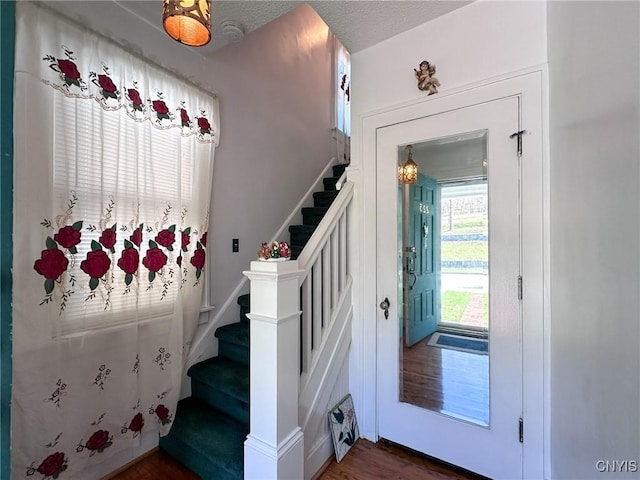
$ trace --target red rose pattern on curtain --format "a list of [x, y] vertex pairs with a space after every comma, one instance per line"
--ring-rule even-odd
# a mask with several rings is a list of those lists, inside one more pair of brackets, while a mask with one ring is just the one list
[[[125, 287], [119, 293], [123, 295], [129, 294], [133, 283], [139, 288], [152, 289], [157, 276], [162, 280], [162, 290], [156, 299], [163, 300], [167, 297], [168, 289], [177, 276], [168, 255], [172, 255], [176, 241], [176, 224], [164, 227], [156, 233], [153, 226], [141, 224], [134, 228], [126, 225], [118, 227], [116, 223], [102, 230], [98, 240], [83, 240], [83, 224], [86, 232], [96, 232], [98, 227], [86, 220], [75, 221], [72, 225], [55, 225], [50, 219], [44, 219], [40, 224], [50, 232], [46, 238], [45, 247], [33, 264], [34, 270], [44, 277], [44, 297], [40, 305], [44, 305], [54, 301], [54, 291], [58, 290], [60, 314], [64, 311], [70, 297], [76, 293], [73, 287], [80, 278], [81, 273], [89, 277], [88, 284], [91, 292], [84, 300], [89, 301], [96, 299], [95, 290], [101, 285], [105, 291], [103, 298], [105, 310], [110, 306], [110, 297], [114, 290], [114, 284], [119, 283]], [[187, 264], [182, 266], [183, 255], [188, 256], [192, 267], [193, 287], [198, 285], [205, 265], [206, 231], [198, 239], [199, 229], [188, 225], [179, 231], [180, 239], [179, 255], [175, 258], [175, 264], [181, 271], [181, 289], [189, 280], [190, 269]], [[65, 214], [56, 216], [59, 221], [64, 221], [72, 216], [77, 199], [74, 193], [69, 203], [69, 207]], [[90, 242], [90, 249], [83, 260], [76, 259], [82, 241]], [[122, 247], [116, 256], [116, 243], [122, 237]], [[114, 282], [115, 275], [123, 275], [123, 282]], [[148, 245], [144, 251], [143, 236], [149, 237]], [[191, 237], [195, 237], [194, 247], [190, 253]], [[141, 274], [141, 265], [147, 270], [147, 277]], [[112, 210], [115, 204], [111, 199], [107, 210]], [[165, 218], [172, 207], [169, 203], [165, 212]]]
[[183, 100], [172, 111], [166, 103], [163, 92], [155, 91], [155, 99], [149, 98], [143, 103], [137, 81], [133, 81], [131, 86], [117, 87], [110, 76], [108, 66], [102, 64], [103, 73], [89, 72], [89, 78], [91, 83], [97, 87], [97, 92], [89, 92], [89, 87], [87, 83], [82, 77], [76, 64], [78, 60], [73, 50], [62, 44], [61, 49], [66, 59], [50, 54], [45, 55], [43, 59], [53, 71], [57, 72], [62, 83], [58, 83], [48, 80], [43, 81], [68, 96], [77, 98], [94, 99], [106, 110], [117, 110], [124, 107], [132, 119], [139, 122], [150, 121], [157, 128], [163, 129], [174, 128], [180, 128], [183, 136], [196, 135], [198, 141], [211, 143], [215, 142], [217, 133], [212, 128], [205, 110], [201, 110], [194, 126]]

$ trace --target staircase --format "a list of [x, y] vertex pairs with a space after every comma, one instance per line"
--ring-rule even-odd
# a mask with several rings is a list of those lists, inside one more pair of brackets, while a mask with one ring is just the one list
[[302, 208], [303, 225], [295, 225], [289, 227], [290, 239], [290, 246], [292, 259], [297, 259], [302, 250], [327, 211], [333, 201], [339, 193], [336, 188], [336, 184], [346, 168], [346, 164], [333, 165], [333, 177], [327, 177], [323, 179], [324, 191], [313, 193], [314, 207]]
[[[189, 368], [187, 373], [191, 380], [192, 396], [181, 400], [178, 404], [174, 421], [168, 435], [160, 439], [160, 448], [206, 480], [237, 480], [243, 478], [243, 464], [244, 442], [249, 432], [249, 323], [246, 315], [249, 311], [250, 300], [247, 294], [239, 297], [237, 302], [240, 307], [240, 321], [217, 328], [214, 334], [218, 340], [218, 356], [198, 363]], [[334, 165], [333, 176], [323, 179], [324, 191], [313, 193], [314, 207], [302, 209], [303, 225], [289, 226], [292, 260], [298, 257], [338, 193], [336, 183], [345, 170], [346, 165]]]

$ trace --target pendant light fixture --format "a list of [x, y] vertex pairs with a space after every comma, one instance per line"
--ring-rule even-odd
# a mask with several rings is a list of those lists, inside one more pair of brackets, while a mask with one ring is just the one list
[[414, 184], [417, 182], [418, 170], [418, 165], [414, 161], [412, 157], [412, 145], [407, 145], [407, 150], [409, 151], [407, 160], [402, 167], [401, 175], [399, 170], [399, 178], [402, 184]]
[[207, 45], [211, 38], [211, 0], [163, 0], [163, 26], [168, 35], [177, 41], [186, 45], [195, 47]]

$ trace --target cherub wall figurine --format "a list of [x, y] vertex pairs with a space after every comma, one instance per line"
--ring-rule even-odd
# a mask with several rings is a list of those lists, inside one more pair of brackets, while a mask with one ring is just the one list
[[436, 67], [428, 62], [429, 61], [423, 60], [419, 66], [419, 70], [415, 69], [414, 70], [415, 75], [418, 81], [417, 85], [419, 90], [424, 91], [428, 91], [430, 95], [438, 93], [437, 89], [440, 85], [439, 81], [433, 76], [436, 71]]

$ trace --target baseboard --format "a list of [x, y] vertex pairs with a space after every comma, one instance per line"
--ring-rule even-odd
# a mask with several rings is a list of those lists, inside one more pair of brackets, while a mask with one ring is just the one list
[[330, 456], [324, 463], [316, 473], [312, 478], [311, 476], [311, 480], [319, 480], [323, 474], [327, 469], [334, 461], [334, 457]]
[[113, 478], [131, 467], [141, 461], [160, 450], [159, 447], [157, 446], [137, 457], [114, 471], [101, 478], [100, 480], [109, 480]]
[[312, 448], [309, 454], [305, 459], [305, 478], [313, 480], [317, 480], [326, 469], [334, 460], [334, 452], [332, 439], [330, 434], [325, 434], [315, 444]]

